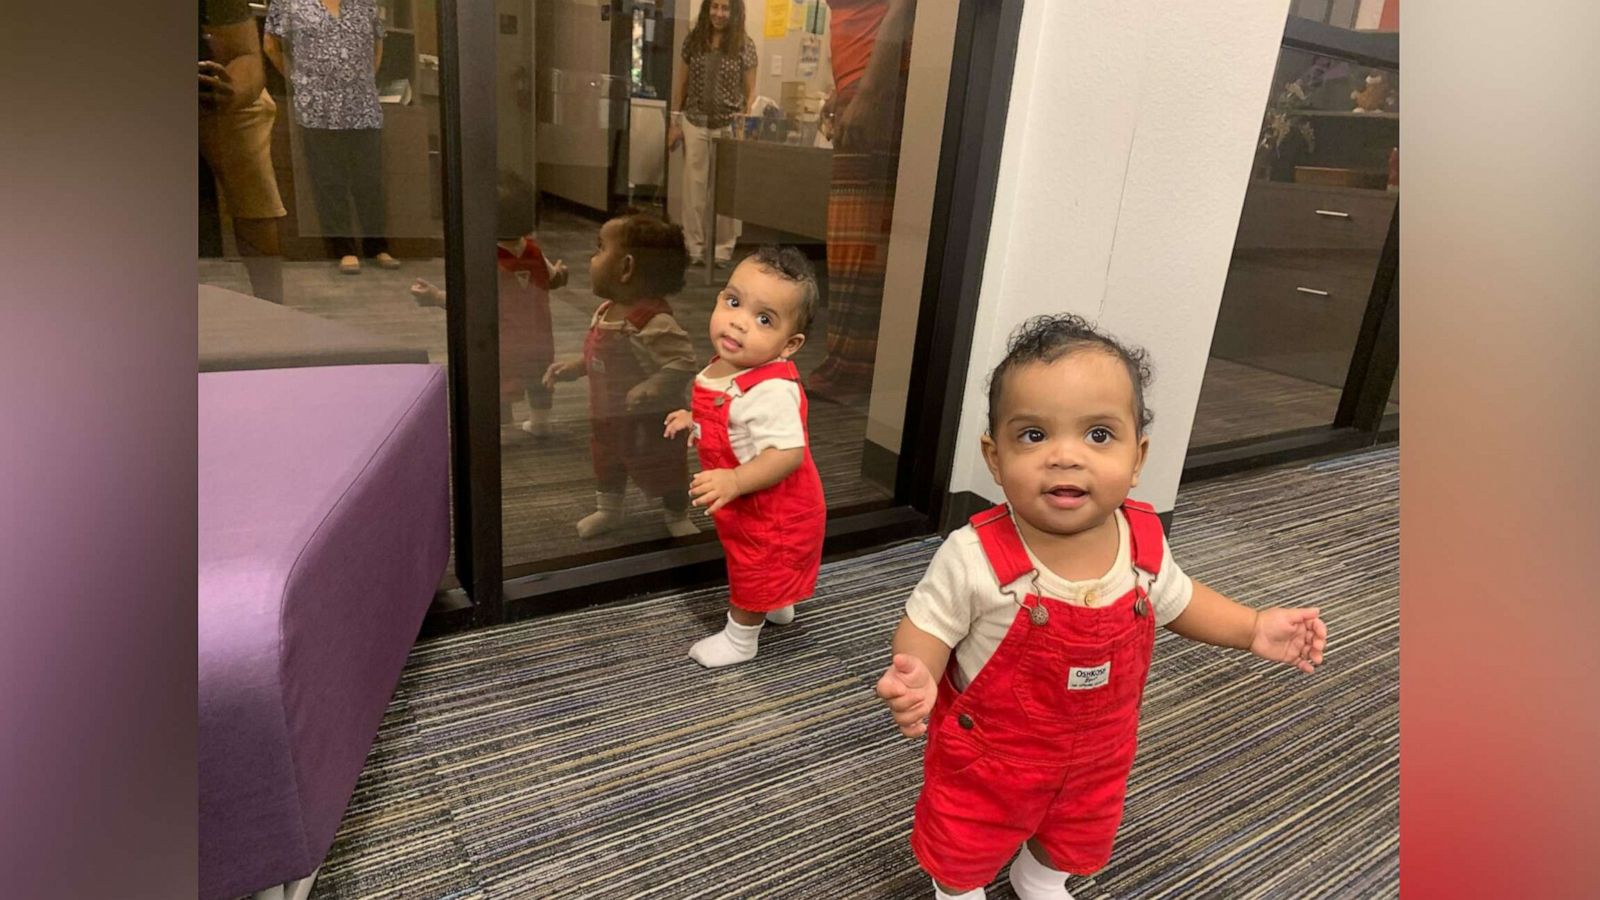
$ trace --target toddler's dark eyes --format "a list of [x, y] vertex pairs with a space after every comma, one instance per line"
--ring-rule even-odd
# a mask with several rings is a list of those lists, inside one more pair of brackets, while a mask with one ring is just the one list
[[764, 326], [771, 326], [773, 323], [772, 318], [766, 314], [760, 314], [757, 318], [758, 323]]
[[731, 308], [737, 308], [739, 305], [739, 301], [737, 297], [729, 294], [726, 298], [727, 305]]
[[1045, 438], [1044, 432], [1040, 429], [1036, 428], [1029, 428], [1023, 430], [1019, 435], [1019, 439], [1025, 443], [1035, 443], [1043, 441]]
[[1091, 429], [1087, 436], [1091, 443], [1100, 444], [1108, 443], [1114, 439], [1114, 435], [1107, 429], [1103, 427], [1096, 427]]

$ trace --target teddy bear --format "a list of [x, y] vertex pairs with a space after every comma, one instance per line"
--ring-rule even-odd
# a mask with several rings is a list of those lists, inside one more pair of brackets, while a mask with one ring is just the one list
[[1353, 111], [1357, 113], [1382, 111], [1393, 102], [1392, 94], [1387, 76], [1380, 72], [1373, 72], [1365, 77], [1365, 87], [1351, 92], [1351, 98], [1355, 104]]

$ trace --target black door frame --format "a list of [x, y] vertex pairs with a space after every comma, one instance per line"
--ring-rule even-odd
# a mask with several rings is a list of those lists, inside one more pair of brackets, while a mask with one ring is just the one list
[[[712, 584], [723, 576], [720, 547], [709, 534], [696, 543], [643, 545], [626, 557], [603, 559], [507, 578], [503, 560], [498, 385], [498, 303], [493, 255], [496, 133], [494, 46], [496, 17], [492, 0], [439, 0], [447, 292], [464, 300], [448, 305], [454, 534], [458, 588], [441, 593], [423, 628], [425, 633], [448, 632], [661, 591]], [[898, 467], [892, 501], [830, 511], [825, 549], [828, 559], [851, 555], [888, 542], [935, 532], [950, 505], [949, 482], [956, 448], [954, 431], [944, 426], [959, 414], [988, 240], [1024, 0], [959, 0], [954, 51], [910, 381], [914, 385], [900, 445], [911, 450]]]
[[[1398, 326], [1399, 208], [1396, 202], [1335, 416], [1331, 424], [1199, 447], [1186, 455], [1181, 480], [1187, 483], [1280, 463], [1354, 451], [1399, 439], [1399, 414], [1385, 414], [1388, 396], [1397, 376], [1399, 360], [1399, 330]], [[1399, 41], [1397, 33], [1367, 33], [1354, 31], [1291, 15], [1287, 21], [1281, 46], [1376, 67], [1399, 69]]]

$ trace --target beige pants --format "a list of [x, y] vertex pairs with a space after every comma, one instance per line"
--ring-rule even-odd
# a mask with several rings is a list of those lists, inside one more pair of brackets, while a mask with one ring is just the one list
[[264, 89], [260, 96], [248, 106], [231, 112], [201, 113], [199, 120], [200, 151], [220, 183], [229, 213], [236, 217], [250, 219], [270, 219], [284, 216], [286, 211], [281, 201], [271, 157], [271, 140], [276, 104]]
[[[728, 137], [732, 132], [728, 127], [710, 129], [697, 126], [685, 118], [682, 122], [685, 156], [683, 212], [683, 224], [688, 253], [691, 259], [700, 259], [703, 255], [707, 238], [708, 181], [714, 137]], [[715, 255], [718, 260], [729, 260], [741, 229], [740, 221], [719, 214], [716, 218], [716, 240]]]

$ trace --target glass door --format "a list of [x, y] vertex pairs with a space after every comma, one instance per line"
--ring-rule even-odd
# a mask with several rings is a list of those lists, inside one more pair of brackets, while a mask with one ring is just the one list
[[[1385, 2], [1297, 3], [1291, 14], [1270, 91], [1190, 441], [1190, 467], [1210, 466], [1219, 452], [1235, 462], [1250, 458], [1249, 448], [1315, 447], [1370, 439], [1385, 415], [1398, 416], [1398, 398], [1373, 364], [1397, 350], [1397, 334], [1380, 326], [1392, 303], [1398, 247], [1400, 84], [1397, 30], [1384, 30]], [[1377, 390], [1389, 401], [1378, 407], [1355, 403], [1357, 394]], [[1356, 410], [1373, 413], [1357, 421]]]
[[[813, 266], [821, 292], [796, 361], [809, 404], [808, 441], [824, 483], [835, 546], [861, 535], [927, 532], [930, 520], [896, 487], [911, 458], [902, 451], [917, 346], [952, 71], [961, 4], [669, 0], [602, 5], [554, 0], [497, 0], [496, 86], [501, 214], [497, 237], [500, 515], [508, 616], [594, 596], [590, 586], [627, 576], [626, 591], [716, 574], [721, 552], [707, 515], [684, 507], [686, 481], [700, 467], [694, 451], [659, 434], [666, 412], [687, 405], [689, 380], [714, 357], [709, 318], [730, 275], [761, 245], [795, 246]], [[625, 326], [626, 352], [616, 359], [587, 345], [601, 308], [620, 299], [606, 260], [595, 258], [603, 235], [624, 241], [660, 303], [649, 317]], [[673, 395], [633, 408], [597, 387], [625, 369], [633, 380], [672, 384]], [[682, 246], [673, 261], [652, 247], [663, 232]], [[570, 366], [554, 379], [543, 378], [550, 365]]]

